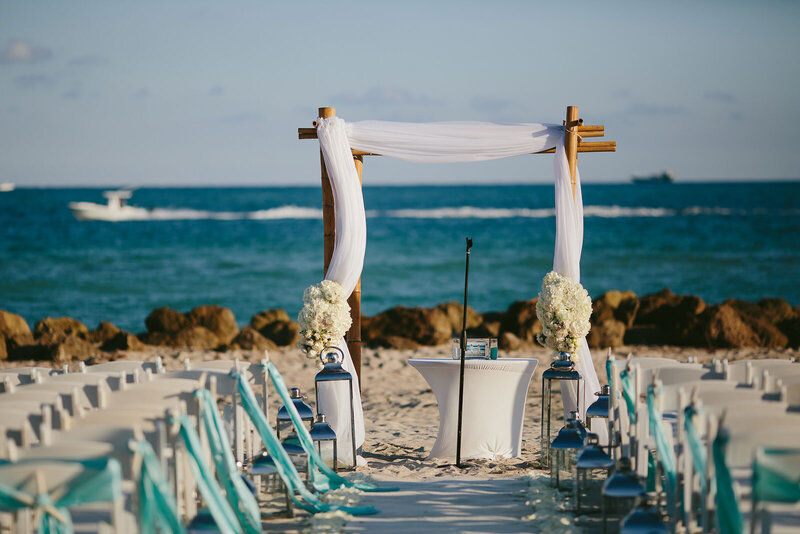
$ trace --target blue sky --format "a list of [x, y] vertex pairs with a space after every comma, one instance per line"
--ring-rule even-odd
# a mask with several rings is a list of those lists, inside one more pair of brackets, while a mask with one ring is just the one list
[[[243, 1], [35, 2], [6, 0], [0, 3], [0, 180], [24, 185], [314, 185], [320, 183], [316, 142], [297, 140], [296, 128], [310, 126], [319, 106], [332, 105], [345, 120], [483, 120], [525, 122], [561, 122], [567, 105], [579, 105], [588, 124], [606, 124], [606, 139], [618, 141], [617, 154], [582, 154], [579, 161], [584, 183], [626, 181], [630, 175], [672, 169], [680, 180], [761, 179], [800, 177], [800, 107], [796, 102], [800, 77], [800, 2], [501, 2], [443, 1], [285, 2]], [[442, 183], [545, 183], [552, 180], [552, 157], [539, 155], [478, 164], [422, 165], [371, 157], [365, 164], [365, 184]]]

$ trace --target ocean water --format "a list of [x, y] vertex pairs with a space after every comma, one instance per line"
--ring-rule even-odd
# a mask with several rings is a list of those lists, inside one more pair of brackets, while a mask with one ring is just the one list
[[[144, 331], [144, 318], [156, 306], [169, 306], [185, 312], [200, 304], [218, 304], [231, 308], [242, 325], [262, 309], [279, 307], [296, 316], [304, 288], [321, 280], [323, 259], [320, 188], [159, 188], [135, 190], [131, 204], [153, 209], [143, 220], [113, 223], [75, 221], [67, 206], [72, 201], [104, 202], [101, 189], [21, 189], [0, 195], [0, 308], [20, 314], [32, 324], [43, 317], [65, 315], [77, 318], [93, 328], [102, 319], [134, 332]], [[644, 294], [668, 287], [679, 293], [697, 294], [710, 303], [733, 297], [754, 300], [774, 295], [800, 306], [800, 182], [655, 185], [584, 185], [585, 233], [581, 280], [593, 297], [613, 288]], [[512, 301], [536, 297], [542, 278], [552, 267], [555, 228], [552, 185], [510, 186], [442, 186], [364, 187], [369, 237], [362, 283], [364, 313], [373, 314], [396, 305], [425, 306], [463, 298], [465, 237], [472, 236], [469, 303], [480, 312], [505, 309]]]

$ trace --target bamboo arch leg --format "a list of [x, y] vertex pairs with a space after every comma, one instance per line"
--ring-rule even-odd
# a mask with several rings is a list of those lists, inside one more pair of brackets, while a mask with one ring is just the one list
[[[327, 274], [334, 248], [336, 223], [335, 218], [335, 207], [331, 184], [325, 164], [323, 155], [320, 150], [322, 192], [324, 246], [324, 274]], [[348, 300], [352, 322], [351, 327], [346, 336], [349, 351], [361, 386], [361, 281], [360, 278], [355, 288]], [[362, 182], [363, 170], [363, 156], [354, 156], [354, 162], [360, 183]], [[320, 118], [329, 118], [335, 116], [335, 108], [329, 107], [323, 107], [318, 109]]]

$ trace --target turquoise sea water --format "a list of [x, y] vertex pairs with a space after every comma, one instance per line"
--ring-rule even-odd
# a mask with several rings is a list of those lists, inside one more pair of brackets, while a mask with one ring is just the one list
[[[172, 188], [135, 190], [131, 204], [154, 209], [145, 220], [114, 223], [75, 221], [67, 206], [72, 201], [104, 202], [101, 189], [21, 189], [0, 195], [0, 308], [23, 315], [31, 323], [46, 316], [69, 315], [93, 327], [102, 319], [134, 332], [145, 330], [143, 320], [155, 306], [170, 306], [183, 311], [202, 304], [218, 304], [231, 308], [242, 325], [260, 310], [277, 306], [296, 316], [304, 288], [322, 278], [322, 232], [320, 188], [303, 188]], [[630, 289], [642, 295], [666, 287], [716, 302], [733, 297], [753, 300], [776, 295], [800, 306], [800, 182], [648, 185], [584, 185], [585, 235], [581, 280], [593, 297], [609, 289]], [[475, 239], [470, 268], [470, 304], [479, 311], [504, 310], [512, 301], [536, 296], [542, 276], [552, 267], [554, 237], [553, 186], [528, 186], [449, 186], [365, 187], [364, 194], [368, 217], [368, 243], [362, 283], [364, 313], [373, 314], [398, 304], [426, 306], [463, 298], [465, 236]]]

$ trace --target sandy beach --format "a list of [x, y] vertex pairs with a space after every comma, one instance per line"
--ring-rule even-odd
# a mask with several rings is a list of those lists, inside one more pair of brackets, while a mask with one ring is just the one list
[[[542, 480], [547, 473], [538, 466], [538, 439], [540, 426], [541, 374], [549, 363], [549, 352], [542, 348], [500, 353], [500, 357], [536, 358], [540, 361], [530, 386], [524, 419], [522, 452], [521, 457], [495, 460], [470, 460], [466, 468], [460, 469], [442, 460], [428, 460], [427, 456], [437, 435], [439, 417], [436, 399], [424, 379], [407, 361], [412, 358], [449, 357], [449, 345], [411, 350], [363, 349], [362, 388], [367, 437], [362, 451], [368, 465], [358, 469], [358, 474], [399, 488], [399, 493], [365, 494], [362, 501], [382, 510], [381, 514], [368, 518], [353, 518], [345, 525], [346, 532], [530, 532], [557, 525], [560, 531], [592, 531], [558, 506], [559, 498]], [[631, 353], [639, 357], [666, 357], [682, 360], [695, 356], [701, 364], [722, 357], [732, 361], [748, 358], [798, 358], [800, 353], [797, 349], [736, 349], [709, 351], [700, 349], [660, 346], [631, 346], [614, 351], [619, 358]], [[162, 356], [167, 370], [182, 369], [187, 358], [196, 361], [237, 358], [256, 362], [263, 354], [252, 350], [223, 352], [148, 348], [142, 352], [118, 352], [111, 357], [141, 360]], [[293, 347], [270, 353], [270, 358], [280, 370], [288, 386], [298, 387], [313, 400], [314, 362], [305, 358]], [[300, 514], [295, 519], [277, 518], [264, 523], [268, 531], [284, 532], [321, 531], [309, 524], [309, 518]], [[593, 357], [601, 382], [605, 381], [604, 365], [605, 351], [594, 350]], [[37, 362], [2, 362], [2, 367], [19, 366]], [[270, 413], [274, 414], [280, 405], [273, 396]]]

